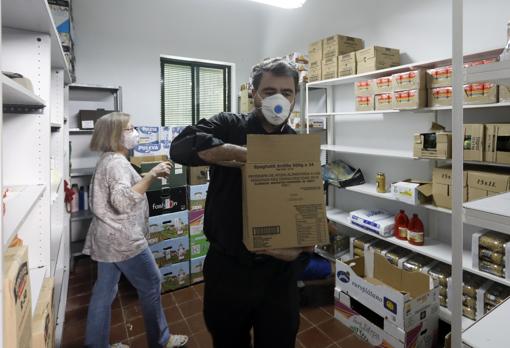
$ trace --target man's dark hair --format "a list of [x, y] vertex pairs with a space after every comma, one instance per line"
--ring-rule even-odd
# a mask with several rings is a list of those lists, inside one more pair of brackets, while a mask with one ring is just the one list
[[252, 85], [255, 90], [258, 90], [261, 81], [264, 73], [269, 72], [275, 76], [288, 76], [294, 79], [296, 93], [299, 89], [299, 73], [295, 66], [292, 65], [289, 61], [279, 58], [273, 58], [275, 59], [268, 60], [254, 66], [252, 70]]

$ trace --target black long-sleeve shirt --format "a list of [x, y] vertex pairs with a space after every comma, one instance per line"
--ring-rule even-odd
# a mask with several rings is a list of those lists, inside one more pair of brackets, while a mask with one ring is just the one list
[[[210, 171], [210, 181], [206, 203], [204, 222], [204, 231], [210, 243], [227, 254], [233, 256], [250, 255], [243, 243], [242, 180], [240, 169], [213, 165]], [[207, 120], [203, 119], [196, 125], [185, 128], [173, 141], [171, 145], [170, 156], [172, 160], [178, 163], [189, 166], [208, 165], [198, 156], [199, 152], [227, 143], [243, 146], [247, 143], [247, 134], [268, 134], [254, 112], [247, 114], [220, 113]], [[295, 134], [294, 130], [286, 124], [279, 131], [272, 134]]]

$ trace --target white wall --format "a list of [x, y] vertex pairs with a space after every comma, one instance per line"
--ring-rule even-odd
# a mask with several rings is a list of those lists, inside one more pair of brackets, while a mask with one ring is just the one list
[[240, 83], [247, 81], [251, 67], [261, 58], [262, 31], [264, 18], [263, 13], [264, 8], [257, 4], [242, 0], [155, 0], [151, 1], [117, 0], [73, 0], [73, 9], [77, 66], [77, 82], [123, 86], [123, 110], [132, 113], [136, 124], [160, 124], [160, 55], [171, 55], [236, 63], [236, 77], [235, 88], [236, 92]]

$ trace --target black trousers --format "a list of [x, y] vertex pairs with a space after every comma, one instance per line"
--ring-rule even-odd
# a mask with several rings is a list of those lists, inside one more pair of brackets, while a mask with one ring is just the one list
[[203, 270], [205, 283], [204, 296], [204, 318], [208, 329], [212, 337], [215, 348], [246, 348], [251, 347], [251, 331], [253, 327], [253, 340], [255, 348], [294, 348], [299, 324], [299, 295], [297, 285], [296, 273], [298, 268], [292, 263], [283, 262], [269, 257], [264, 257], [260, 260], [252, 260], [248, 262], [231, 257], [211, 248], [206, 258]]

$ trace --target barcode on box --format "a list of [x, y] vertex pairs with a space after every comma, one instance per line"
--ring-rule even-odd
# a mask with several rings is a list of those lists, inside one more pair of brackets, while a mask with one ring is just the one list
[[252, 228], [253, 234], [254, 236], [273, 235], [280, 234], [280, 226], [266, 226], [262, 227], [254, 227]]

